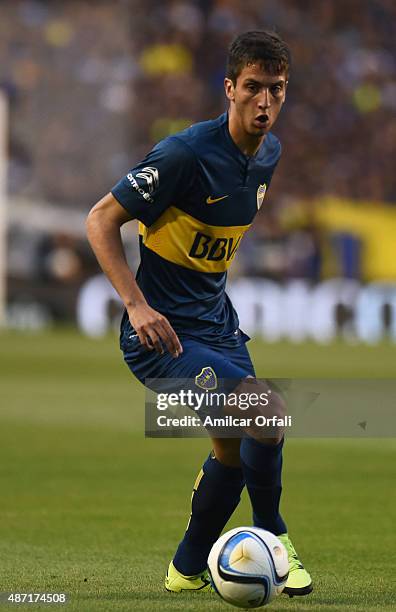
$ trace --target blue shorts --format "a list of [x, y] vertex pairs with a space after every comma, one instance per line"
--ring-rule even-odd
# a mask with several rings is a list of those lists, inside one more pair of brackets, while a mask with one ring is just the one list
[[229, 380], [238, 381], [249, 376], [255, 376], [254, 368], [248, 351], [246, 347], [246, 342], [250, 338], [240, 331], [242, 343], [234, 348], [215, 346], [210, 346], [192, 338], [180, 338], [183, 348], [183, 352], [178, 358], [174, 358], [167, 350], [161, 355], [154, 350], [150, 351], [142, 346], [138, 337], [128, 327], [122, 334], [120, 343], [124, 356], [125, 361], [132, 372], [141, 383], [146, 384], [146, 379], [190, 379], [195, 380], [197, 385], [204, 389], [220, 389], [221, 384], [214, 386], [214, 381]]

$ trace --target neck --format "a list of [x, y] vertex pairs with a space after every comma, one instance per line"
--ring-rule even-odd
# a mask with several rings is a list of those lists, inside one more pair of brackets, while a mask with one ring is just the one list
[[254, 157], [260, 148], [266, 136], [265, 134], [257, 136], [246, 133], [239, 121], [232, 112], [229, 112], [228, 126], [230, 135], [232, 139], [239, 149], [246, 155], [250, 157]]

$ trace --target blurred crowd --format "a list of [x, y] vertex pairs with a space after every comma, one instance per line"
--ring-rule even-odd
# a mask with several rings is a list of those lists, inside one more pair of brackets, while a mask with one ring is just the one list
[[394, 168], [396, 133], [396, 5], [395, 0], [346, 0], [338, 3], [325, 0], [192, 0], [2, 0], [0, 10], [0, 83], [11, 101], [11, 147], [10, 191], [87, 208], [160, 138], [191, 123], [218, 115], [226, 108], [223, 92], [224, 63], [228, 44], [235, 34], [246, 29], [276, 28], [290, 45], [294, 56], [286, 107], [275, 130], [283, 142], [284, 155], [276, 179], [277, 197], [316, 196], [326, 193], [367, 200], [396, 201], [396, 182]]
[[192, 123], [219, 115], [226, 107], [223, 89], [224, 68], [228, 44], [237, 33], [250, 29], [275, 28], [290, 45], [293, 57], [287, 103], [275, 129], [283, 144], [283, 156], [268, 195], [266, 210], [241, 255], [248, 273], [284, 278], [304, 275], [315, 280], [320, 276], [320, 237], [309, 216], [296, 233], [282, 227], [272, 208], [286, 209], [291, 202], [329, 195], [368, 201], [396, 203], [396, 174], [394, 168], [396, 145], [396, 6], [395, 0], [260, 0], [2, 0], [0, 7], [0, 84], [10, 101], [9, 193], [13, 195], [86, 210], [161, 138]]

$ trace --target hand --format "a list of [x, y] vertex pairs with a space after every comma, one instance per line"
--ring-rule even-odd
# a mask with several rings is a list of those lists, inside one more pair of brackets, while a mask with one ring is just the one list
[[150, 307], [147, 303], [140, 303], [127, 309], [128, 313], [129, 319], [139, 338], [141, 344], [149, 350], [155, 349], [159, 354], [163, 354], [164, 350], [161, 341], [163, 342], [169, 352], [176, 358], [184, 351], [178, 337], [166, 317]]

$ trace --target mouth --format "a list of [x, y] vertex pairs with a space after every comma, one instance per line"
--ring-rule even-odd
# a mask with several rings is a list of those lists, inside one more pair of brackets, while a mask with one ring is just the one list
[[268, 127], [269, 123], [269, 118], [268, 114], [264, 113], [259, 115], [254, 119], [254, 124], [258, 127], [264, 128]]

